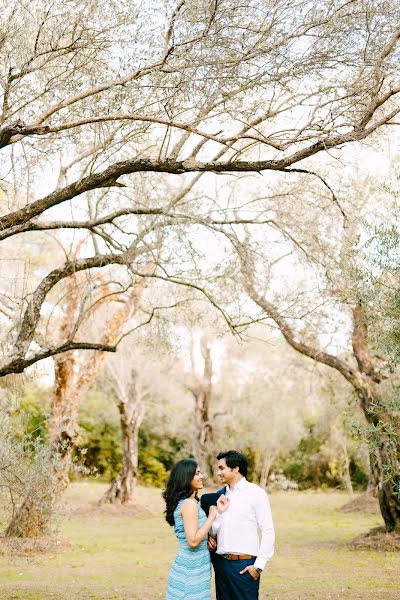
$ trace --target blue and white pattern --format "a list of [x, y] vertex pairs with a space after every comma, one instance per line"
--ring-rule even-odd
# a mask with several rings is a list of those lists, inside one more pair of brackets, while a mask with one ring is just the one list
[[[174, 519], [175, 523], [174, 530], [179, 542], [179, 550], [170, 572], [168, 582], [168, 588], [165, 600], [211, 600], [211, 569], [210, 556], [207, 544], [207, 537], [194, 549], [190, 548], [187, 542], [184, 530], [183, 520], [180, 512], [183, 503], [188, 499], [179, 502], [174, 512]], [[207, 518], [205, 513], [202, 508], [198, 504], [198, 529], [204, 524]]]

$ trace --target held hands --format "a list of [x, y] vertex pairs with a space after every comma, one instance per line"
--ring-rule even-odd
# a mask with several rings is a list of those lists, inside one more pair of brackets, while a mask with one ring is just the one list
[[217, 546], [217, 542], [215, 538], [210, 535], [209, 534], [207, 545], [209, 550], [213, 552], [214, 551], [216, 550]]
[[218, 498], [217, 505], [217, 509], [218, 513], [222, 513], [226, 511], [228, 509], [229, 505], [229, 498], [228, 498], [223, 494]]
[[250, 575], [254, 580], [258, 580], [260, 576], [260, 573], [257, 571], [253, 565], [250, 565], [241, 571], [240, 572], [241, 575], [248, 571]]

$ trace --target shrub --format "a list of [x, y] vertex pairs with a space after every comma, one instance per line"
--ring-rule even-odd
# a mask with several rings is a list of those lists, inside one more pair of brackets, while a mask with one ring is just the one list
[[[336, 457], [331, 455], [327, 442], [327, 434], [322, 432], [320, 433], [315, 432], [314, 428], [310, 427], [308, 433], [300, 442], [297, 448], [293, 451], [285, 458], [280, 460], [277, 465], [288, 479], [296, 481], [301, 489], [316, 487], [341, 487], [343, 484], [343, 478], [341, 473], [342, 463]], [[368, 475], [365, 471], [361, 462], [356, 456], [350, 456], [350, 475], [352, 483], [355, 487], [365, 487], [368, 481]]]
[[139, 433], [139, 473], [140, 481], [146, 485], [153, 485], [157, 487], [164, 487], [168, 473], [171, 469], [174, 463], [182, 458], [189, 456], [191, 452], [188, 447], [188, 443], [186, 439], [182, 439], [172, 436], [164, 436], [153, 431], [150, 424], [145, 422], [142, 427]]
[[80, 411], [78, 424], [80, 429], [79, 448], [75, 450], [74, 455], [76, 461], [90, 471], [95, 473], [108, 481], [112, 481], [119, 473], [122, 461], [121, 431], [117, 407], [114, 402], [104, 395], [94, 392], [90, 392]]
[[58, 458], [40, 438], [35, 438], [30, 434], [21, 434], [21, 429], [17, 438], [11, 427], [9, 418], [2, 415], [0, 425], [0, 486], [1, 504], [4, 508], [1, 516], [2, 524], [5, 529], [5, 535], [11, 537], [35, 537], [43, 535], [49, 532], [53, 526], [58, 506], [58, 499], [55, 493], [57, 481], [55, 475], [58, 464]]
[[17, 437], [22, 431], [24, 435], [28, 435], [34, 438], [38, 438], [46, 441], [48, 433], [48, 422], [50, 406], [49, 391], [30, 384], [24, 391], [19, 400], [15, 410], [11, 412], [10, 425], [13, 429]]

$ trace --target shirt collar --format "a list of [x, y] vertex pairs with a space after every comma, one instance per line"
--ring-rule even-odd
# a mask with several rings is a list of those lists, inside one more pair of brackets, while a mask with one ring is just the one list
[[226, 493], [233, 493], [237, 491], [238, 490], [240, 491], [245, 488], [247, 483], [248, 483], [245, 477], [244, 477], [241, 479], [235, 484], [233, 492], [231, 490], [227, 484], [226, 489]]

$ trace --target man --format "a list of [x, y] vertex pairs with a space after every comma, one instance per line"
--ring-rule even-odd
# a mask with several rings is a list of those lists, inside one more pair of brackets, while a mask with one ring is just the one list
[[[218, 478], [227, 486], [217, 492], [203, 495], [200, 503], [207, 514], [210, 506], [215, 504], [220, 496], [224, 497], [224, 502], [229, 503], [228, 509], [222, 514], [218, 515], [211, 529], [211, 534], [217, 537], [216, 550], [212, 555], [215, 577], [217, 600], [259, 600], [259, 578], [266, 564], [273, 556], [275, 535], [271, 511], [267, 495], [264, 490], [257, 485], [247, 481], [247, 459], [242, 453], [233, 450], [218, 454]], [[215, 548], [215, 543], [210, 538], [209, 549]]]

